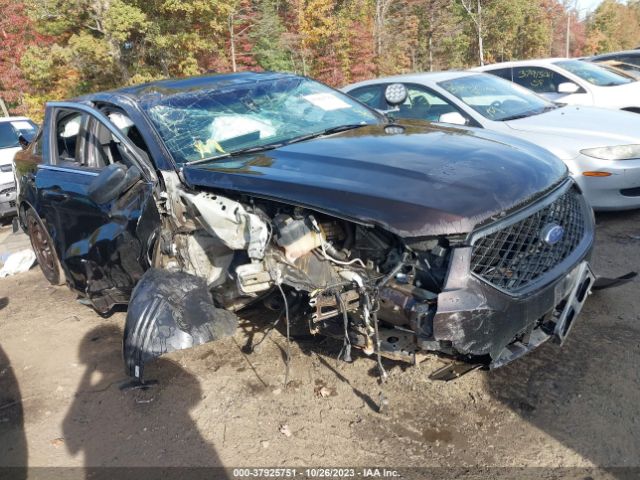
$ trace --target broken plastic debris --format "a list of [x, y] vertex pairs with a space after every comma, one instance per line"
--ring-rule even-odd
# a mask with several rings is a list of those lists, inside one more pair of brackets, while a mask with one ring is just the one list
[[19, 251], [12, 254], [8, 257], [2, 269], [0, 269], [0, 278], [2, 278], [24, 272], [28, 271], [35, 263], [36, 259], [35, 253], [30, 249], [26, 249]]
[[281, 425], [279, 429], [280, 433], [284, 435], [286, 437], [291, 437], [292, 435], [292, 433], [288, 425], [284, 424], [285, 425]]

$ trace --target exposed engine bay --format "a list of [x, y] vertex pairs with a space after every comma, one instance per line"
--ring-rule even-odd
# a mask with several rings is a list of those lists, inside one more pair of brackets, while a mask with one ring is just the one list
[[[175, 173], [163, 172], [165, 191], [158, 203], [163, 221], [150, 263], [155, 271], [182, 272], [204, 280], [215, 310], [228, 321], [228, 312], [236, 312], [259, 301], [275, 303], [286, 313], [288, 322], [298, 330], [303, 326], [309, 332], [343, 339], [342, 358], [350, 362], [352, 345], [370, 355], [375, 352], [397, 359], [413, 360], [417, 350], [416, 335], [426, 342], [433, 339], [432, 321], [436, 311], [436, 301], [447, 271], [449, 246], [445, 238], [423, 241], [412, 247], [394, 235], [379, 228], [355, 223], [306, 209], [249, 197], [233, 198], [203, 191], [188, 192]], [[162, 342], [147, 356], [129, 368], [133, 376], [140, 377], [143, 361], [173, 349], [187, 348], [201, 342], [188, 341], [183, 345], [175, 345], [163, 351]], [[144, 277], [133, 294], [129, 317], [136, 316], [135, 298], [146, 283]], [[141, 345], [130, 345], [130, 351], [149, 350]], [[125, 334], [125, 358], [127, 353]]]

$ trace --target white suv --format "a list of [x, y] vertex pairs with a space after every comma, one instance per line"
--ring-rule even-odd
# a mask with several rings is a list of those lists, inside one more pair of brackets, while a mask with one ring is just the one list
[[34, 138], [37, 131], [37, 125], [32, 121], [25, 117], [4, 117], [0, 119], [0, 218], [16, 214], [16, 188], [14, 176], [12, 169], [12, 164], [15, 153], [21, 149], [21, 142], [29, 142]]

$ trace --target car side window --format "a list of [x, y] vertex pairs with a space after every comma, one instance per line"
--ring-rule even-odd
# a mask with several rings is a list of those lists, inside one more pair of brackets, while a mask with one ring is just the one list
[[513, 77], [512, 81], [537, 93], [557, 93], [559, 83], [572, 82], [564, 76], [552, 70], [541, 67], [515, 67], [513, 70]]
[[457, 108], [428, 88], [420, 85], [412, 84], [404, 84], [407, 89], [408, 97], [406, 102], [399, 106], [399, 112], [398, 116], [402, 118], [408, 118], [424, 120], [434, 122], [439, 122], [441, 116], [448, 113], [459, 112]]
[[80, 112], [60, 111], [56, 117], [55, 134], [55, 144], [56, 152], [55, 159], [57, 164], [66, 164], [70, 166], [79, 166], [82, 162], [80, 150], [86, 133], [86, 128], [88, 115]]
[[374, 109], [385, 110], [388, 108], [384, 97], [384, 88], [380, 85], [370, 85], [351, 90], [348, 94], [363, 103]]
[[61, 110], [57, 116], [56, 133], [56, 146], [57, 150], [56, 163], [65, 166], [94, 170], [100, 170], [113, 163], [122, 163], [129, 166], [131, 163], [121, 143], [107, 126], [89, 114], [84, 112]]
[[489, 73], [510, 81], [513, 81], [513, 69], [511, 68], [499, 68], [501, 69], [487, 70], [487, 73]]

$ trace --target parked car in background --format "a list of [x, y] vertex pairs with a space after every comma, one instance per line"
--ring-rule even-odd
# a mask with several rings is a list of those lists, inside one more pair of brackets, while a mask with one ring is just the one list
[[622, 64], [631, 65], [640, 68], [640, 50], [628, 50], [595, 55], [585, 59], [595, 63], [603, 62], [618, 62]]
[[640, 79], [640, 67], [632, 64], [626, 63], [616, 60], [593, 60], [586, 58], [588, 59], [580, 59], [586, 61], [590, 61], [600, 66], [605, 68], [612, 69], [616, 72], [633, 77], [637, 80]]
[[535, 92], [551, 101], [566, 104], [591, 106], [630, 111], [640, 114], [640, 83], [631, 76], [604, 68], [596, 64], [575, 59], [555, 58], [550, 59], [518, 61], [499, 63], [473, 69], [495, 75], [518, 84]]
[[21, 142], [28, 142], [32, 140], [36, 133], [38, 127], [30, 119], [23, 117], [0, 117], [0, 218], [11, 216], [16, 214], [16, 188], [12, 165], [14, 154], [22, 149]]
[[582, 306], [594, 279], [588, 264], [594, 236], [593, 213], [563, 164], [547, 151], [532, 145], [509, 145], [509, 140], [491, 132], [400, 121], [391, 125], [386, 117], [345, 95], [310, 79], [282, 73], [244, 73], [163, 81], [46, 105], [42, 134], [14, 160], [20, 177], [19, 212], [46, 278], [53, 283], [65, 282], [99, 312], [107, 313], [115, 304], [129, 304], [123, 342], [127, 373], [141, 380], [145, 362], [165, 353], [198, 345], [235, 332], [238, 311], [257, 302], [285, 315], [287, 326], [342, 339], [344, 360], [352, 347], [413, 361], [417, 352], [439, 352], [475, 365], [498, 368], [554, 337], [562, 343]]
[[408, 92], [407, 100], [390, 113], [396, 118], [408, 118], [476, 127], [517, 137], [543, 147], [563, 160], [594, 209], [613, 210], [640, 208], [640, 118], [637, 114], [590, 107], [564, 106], [552, 103], [528, 90], [496, 76], [475, 72], [442, 72], [405, 75], [366, 81], [347, 86], [343, 90], [369, 106], [384, 111], [394, 108], [385, 99], [386, 88], [395, 84], [403, 84]]

